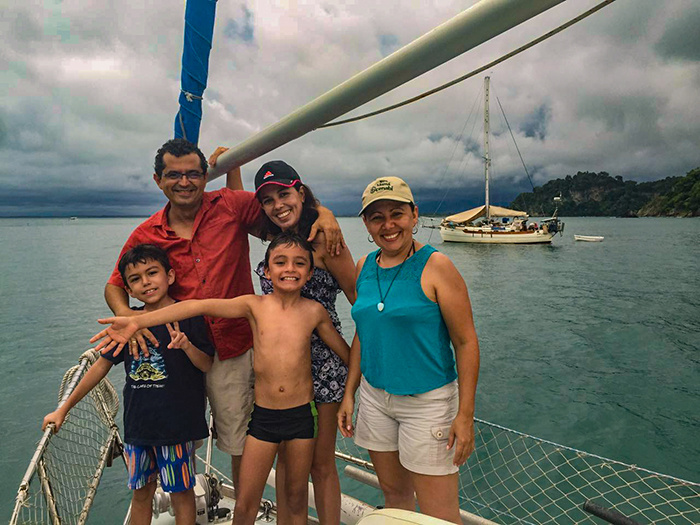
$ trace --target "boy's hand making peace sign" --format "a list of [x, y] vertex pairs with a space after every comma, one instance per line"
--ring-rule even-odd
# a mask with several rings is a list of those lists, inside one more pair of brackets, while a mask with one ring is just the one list
[[176, 321], [173, 323], [166, 323], [166, 327], [168, 330], [171, 340], [170, 344], [166, 347], [169, 349], [176, 349], [189, 350], [192, 345], [185, 333], [180, 331], [179, 323]]

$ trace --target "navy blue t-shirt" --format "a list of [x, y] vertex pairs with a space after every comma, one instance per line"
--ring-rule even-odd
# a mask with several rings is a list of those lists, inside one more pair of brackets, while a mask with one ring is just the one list
[[[124, 441], [130, 445], [147, 446], [173, 445], [208, 437], [209, 433], [205, 417], [206, 399], [204, 373], [194, 366], [184, 351], [180, 349], [167, 349], [171, 339], [166, 326], [160, 325], [149, 329], [161, 345], [156, 349], [148, 340], [149, 359], [141, 355], [134, 361], [126, 346], [115, 358], [114, 351], [101, 355], [115, 364], [124, 362], [127, 377], [123, 392], [124, 404]], [[205, 322], [202, 317], [195, 317], [179, 322], [180, 331], [184, 332], [192, 344], [207, 355], [213, 356], [215, 350], [208, 337]]]

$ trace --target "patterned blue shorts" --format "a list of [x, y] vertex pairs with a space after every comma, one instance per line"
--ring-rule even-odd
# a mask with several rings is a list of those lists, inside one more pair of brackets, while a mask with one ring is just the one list
[[161, 486], [165, 492], [182, 492], [195, 486], [195, 441], [190, 441], [183, 444], [159, 446], [138, 446], [124, 443], [124, 448], [127, 458], [127, 465], [129, 477], [128, 485], [129, 489], [134, 490], [140, 489], [156, 479], [160, 475]]

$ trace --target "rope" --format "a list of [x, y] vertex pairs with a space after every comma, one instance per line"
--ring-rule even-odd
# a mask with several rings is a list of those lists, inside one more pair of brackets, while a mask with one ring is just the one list
[[181, 91], [185, 96], [188, 102], [192, 102], [196, 99], [199, 100], [203, 100], [203, 97], [201, 96], [196, 95], [185, 90], [181, 89]]
[[496, 95], [496, 99], [503, 115], [506, 124], [509, 131], [518, 154], [522, 164], [533, 190], [535, 189], [534, 184], [527, 168], [524, 161], [521, 153], [518, 146], [511, 128], [504, 110], [501, 104], [500, 99]]
[[178, 114], [177, 114], [181, 130], [182, 135], [185, 140], [189, 140], [186, 133], [185, 127], [184, 120], [182, 116], [182, 112], [178, 110]]
[[397, 109], [422, 99], [439, 92], [465, 80], [481, 73], [501, 63], [546, 40], [590, 16], [605, 7], [613, 3], [616, 0], [605, 0], [582, 14], [540, 37], [489, 63], [467, 74], [445, 84], [399, 103], [371, 112], [355, 117], [325, 124], [316, 129], [333, 127], [348, 123], [355, 122]]

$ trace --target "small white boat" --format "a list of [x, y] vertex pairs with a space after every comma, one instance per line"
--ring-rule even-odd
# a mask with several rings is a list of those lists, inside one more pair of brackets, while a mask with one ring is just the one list
[[592, 242], [601, 242], [604, 240], [604, 236], [596, 236], [578, 235], [574, 235], [574, 237], [576, 241]]

